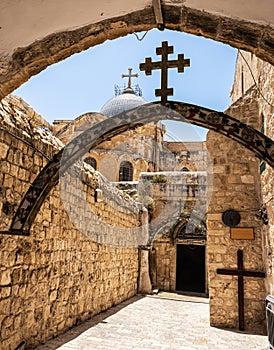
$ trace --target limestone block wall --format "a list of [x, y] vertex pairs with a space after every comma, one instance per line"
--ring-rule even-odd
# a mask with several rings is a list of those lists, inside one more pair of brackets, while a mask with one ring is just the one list
[[[129, 244], [128, 240], [140, 232], [138, 228], [145, 220], [136, 203], [117, 190], [111, 189], [106, 181], [97, 174], [88, 166], [80, 170], [84, 197], [79, 195], [79, 191], [72, 188], [72, 182], [68, 186], [72, 210], [65, 209], [60, 194], [60, 184], [54, 188], [44, 202], [37, 216], [28, 236], [16, 236], [0, 233], [0, 348], [13, 350], [24, 340], [27, 347], [33, 347], [62, 332], [74, 325], [136, 294], [138, 274], [138, 248], [134, 240]], [[0, 107], [1, 128], [0, 132], [1, 186], [0, 208], [1, 212], [1, 232], [8, 230], [15, 211], [30, 183], [62, 144], [46, 130], [38, 126], [39, 122], [35, 123], [26, 110], [18, 110], [21, 102], [11, 97], [13, 105], [6, 99]], [[83, 198], [97, 219], [90, 220], [90, 215], [82, 208]], [[72, 223], [71, 219], [79, 206], [80, 221]], [[94, 201], [96, 188], [101, 191], [100, 200]], [[141, 232], [145, 235], [145, 228], [140, 228]], [[80, 226], [83, 221], [87, 226]], [[106, 237], [112, 237], [109, 241]]]
[[54, 120], [52, 128], [55, 136], [59, 138], [64, 144], [68, 143], [71, 139], [77, 136], [82, 132], [86, 130], [96, 124], [106, 119], [106, 117], [98, 113], [94, 112], [90, 112], [79, 116], [74, 120]]
[[159, 166], [159, 154], [162, 148], [163, 128], [162, 123], [153, 124], [149, 123], [134, 130], [128, 130], [114, 137], [109, 141], [105, 142], [95, 149], [99, 156], [98, 158], [98, 170], [110, 181], [119, 182], [119, 172], [120, 166], [123, 161], [129, 161], [133, 167], [133, 181], [138, 181], [141, 172], [148, 171], [149, 167], [152, 172]]
[[154, 288], [158, 288], [162, 290], [169, 291], [176, 291], [176, 244], [171, 244], [169, 239], [163, 238], [153, 242], [153, 250], [150, 255], [151, 265], [151, 272], [150, 272], [153, 285]]
[[[241, 98], [243, 91], [244, 93], [249, 89], [256, 90], [256, 84], [261, 92], [257, 94], [258, 111], [257, 116], [259, 122], [258, 126], [259, 130], [264, 129], [264, 133], [269, 137], [274, 139], [274, 122], [273, 118], [274, 110], [274, 67], [270, 64], [257, 58], [256, 56], [247, 52], [241, 51], [238, 56], [237, 61], [234, 83], [232, 91], [232, 100], [235, 101]], [[263, 226], [263, 245], [265, 265], [267, 274], [266, 281], [266, 289], [269, 294], [274, 294], [274, 272], [273, 268], [274, 264], [273, 255], [274, 247], [274, 212], [273, 208], [274, 196], [274, 170], [266, 164], [266, 166], [260, 177], [261, 183], [262, 203], [265, 205], [268, 217], [268, 224]]]
[[[266, 272], [267, 272], [266, 285], [267, 293], [274, 295], [274, 169], [266, 164], [265, 170], [261, 173], [262, 201], [267, 210], [268, 220], [268, 225], [263, 225], [263, 242]], [[273, 117], [274, 113], [274, 67], [258, 59], [258, 65], [260, 72], [259, 86], [262, 92], [262, 93], [259, 97], [259, 103], [261, 122], [264, 122], [264, 131], [267, 136], [274, 139], [274, 121]]]
[[[238, 282], [236, 276], [217, 275], [217, 268], [233, 269], [237, 268], [237, 249], [243, 249], [243, 256], [244, 268], [254, 271], [264, 271], [262, 243], [262, 222], [257, 220], [255, 215], [260, 207], [261, 203], [259, 168], [259, 162], [250, 151], [246, 149], [239, 144], [222, 136], [210, 131], [207, 137], [207, 145], [213, 166], [213, 190], [208, 210], [207, 223], [208, 234], [207, 257], [207, 263], [209, 275], [210, 313], [211, 325], [238, 328]], [[247, 331], [261, 333], [265, 331], [265, 306], [264, 302], [266, 294], [264, 278], [244, 277], [244, 291], [245, 327]], [[227, 112], [231, 115], [249, 124], [258, 129], [258, 104], [256, 100], [256, 93], [253, 92], [233, 105]], [[237, 227], [253, 227], [255, 232], [255, 240], [233, 240], [230, 236], [230, 228], [222, 223], [222, 213], [230, 208], [240, 212], [241, 220]]]
[[172, 169], [173, 170], [178, 167], [178, 170], [182, 170], [185, 166], [189, 171], [205, 171], [207, 168], [207, 151], [205, 142], [164, 142], [164, 147], [175, 155], [176, 159], [175, 163]]
[[174, 171], [172, 172], [167, 172], [141, 173], [139, 187], [138, 189], [140, 200], [145, 202], [149, 198], [153, 198], [153, 219], [155, 219], [155, 225], [162, 222], [162, 225], [172, 218], [176, 220], [181, 211], [188, 211], [188, 213], [197, 212], [203, 215], [206, 213], [207, 207], [207, 172], [182, 172]]
[[[123, 161], [129, 161], [133, 167], [133, 181], [138, 181], [140, 173], [148, 170], [153, 171], [159, 167], [159, 159], [162, 148], [162, 144], [164, 127], [159, 121], [156, 125], [149, 123], [134, 130], [128, 130], [120, 134], [115, 136], [110, 140], [104, 142], [87, 153], [84, 157], [92, 157], [96, 159], [97, 165], [97, 170], [110, 181], [115, 182], [119, 181], [119, 176], [120, 166]], [[53, 124], [53, 130], [55, 135], [65, 144], [78, 135], [92, 126], [108, 118], [96, 112], [91, 112], [80, 116], [74, 120], [70, 121], [64, 120], [56, 120]]]
[[23, 196], [29, 187], [29, 185], [36, 177], [40, 171], [54, 155], [63, 145], [60, 141], [52, 136], [49, 130], [50, 125], [28, 105], [21, 99], [11, 95], [0, 102], [0, 117], [1, 125], [0, 130], [1, 140], [0, 149], [1, 167], [0, 171], [1, 191], [1, 200], [0, 205], [1, 215], [0, 230], [4, 230], [8, 228], [19, 204]]

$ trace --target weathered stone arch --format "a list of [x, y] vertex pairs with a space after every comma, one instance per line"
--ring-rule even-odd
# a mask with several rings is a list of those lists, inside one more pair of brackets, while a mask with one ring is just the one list
[[169, 101], [165, 107], [158, 102], [146, 104], [140, 107], [120, 114], [107, 119], [91, 127], [76, 137], [63, 149], [57, 153], [41, 172], [30, 187], [19, 206], [16, 214], [12, 222], [10, 232], [22, 234], [28, 234], [30, 228], [43, 202], [50, 191], [58, 182], [60, 177], [92, 148], [97, 146], [103, 142], [125, 131], [148, 123], [166, 119], [185, 122], [189, 122], [196, 125], [202, 126], [215, 131], [242, 144], [260, 158], [265, 160], [270, 166], [274, 167], [274, 141], [258, 131], [236, 119], [224, 113], [193, 105], [181, 102]]
[[162, 221], [159, 226], [153, 227], [151, 234], [151, 241], [148, 243], [152, 243], [154, 239], [155, 240], [156, 240], [162, 236], [169, 237], [171, 245], [172, 243], [173, 245], [177, 237], [177, 235], [181, 228], [185, 226], [190, 218], [195, 220], [196, 222], [200, 224], [206, 229], [206, 224], [204, 220], [204, 215], [203, 215], [195, 210], [186, 210], [182, 213], [181, 213], [179, 217], [172, 217], [167, 220], [163, 225]]
[[[199, 213], [193, 213], [187, 214], [189, 213], [185, 213], [181, 215], [181, 216], [173, 226], [170, 231], [170, 237], [172, 244], [176, 239], [180, 231], [185, 228], [189, 221], [190, 220], [196, 221], [205, 231], [206, 229], [206, 224], [203, 217], [200, 216]], [[206, 240], [206, 236], [205, 234], [205, 238]]]
[[[73, 30], [60, 32], [51, 34], [44, 38], [36, 41], [26, 47], [16, 49], [11, 56], [4, 56], [0, 61], [1, 71], [0, 82], [1, 86], [0, 95], [0, 99], [7, 95], [26, 81], [32, 76], [38, 73], [50, 65], [58, 62], [72, 55], [104, 42], [106, 39], [114, 39], [135, 32], [149, 30], [156, 27], [155, 18], [152, 5], [139, 11], [132, 12], [119, 17], [112, 18], [95, 23]], [[165, 28], [178, 31], [199, 35], [234, 46], [236, 48], [247, 50], [253, 53], [258, 57], [274, 65], [274, 28], [268, 25], [251, 22], [237, 18], [230, 18], [185, 6], [175, 1], [162, 5], [162, 9]]]

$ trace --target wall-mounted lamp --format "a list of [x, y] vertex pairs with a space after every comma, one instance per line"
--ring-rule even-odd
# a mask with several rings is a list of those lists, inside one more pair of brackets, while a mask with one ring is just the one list
[[268, 219], [267, 211], [265, 206], [264, 206], [262, 207], [261, 207], [256, 215], [256, 218], [260, 220], [266, 225], [267, 225], [269, 220]]

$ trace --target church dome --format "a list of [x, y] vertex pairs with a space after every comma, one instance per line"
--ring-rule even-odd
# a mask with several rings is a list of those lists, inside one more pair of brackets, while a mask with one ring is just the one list
[[143, 97], [136, 95], [132, 88], [126, 88], [121, 95], [116, 96], [105, 103], [102, 108], [101, 107], [100, 113], [108, 117], [111, 116], [118, 114], [131, 109], [136, 108], [147, 103], [147, 102]]

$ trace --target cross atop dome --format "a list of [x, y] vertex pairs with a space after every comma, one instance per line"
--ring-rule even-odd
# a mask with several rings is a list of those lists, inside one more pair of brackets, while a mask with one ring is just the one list
[[131, 88], [130, 89], [132, 88], [131, 83], [131, 78], [136, 77], [137, 79], [138, 75], [136, 72], [136, 74], [132, 74], [132, 68], [128, 68], [128, 72], [130, 73], [126, 74], [122, 74], [121, 77], [124, 78], [128, 78], [128, 84], [127, 88]]
[[121, 77], [124, 78], [128, 78], [128, 80], [127, 87], [124, 83], [124, 87], [121, 87], [117, 85], [114, 86], [115, 94], [115, 96], [118, 96], [122, 94], [133, 94], [137, 96], [142, 96], [142, 91], [138, 84], [132, 85], [132, 78], [136, 78], [140, 76], [137, 73], [135, 74], [132, 73], [133, 68], [128, 68], [128, 74], [121, 74]]
[[128, 74], [122, 74], [121, 77], [124, 78], [128, 78], [127, 88], [125, 84], [123, 88], [116, 85], [114, 86], [115, 92], [115, 97], [106, 102], [101, 108], [100, 113], [106, 116], [112, 116], [131, 109], [138, 107], [148, 102], [142, 97], [142, 92], [140, 88], [137, 84], [133, 86], [131, 80], [133, 78], [137, 78], [138, 74], [132, 74], [132, 68], [128, 68]]

